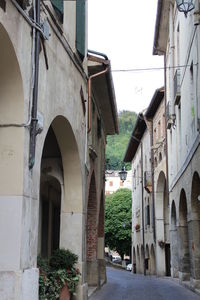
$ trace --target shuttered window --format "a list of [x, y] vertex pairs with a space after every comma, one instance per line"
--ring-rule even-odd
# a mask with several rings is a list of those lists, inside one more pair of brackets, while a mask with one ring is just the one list
[[82, 60], [84, 59], [85, 55], [85, 0], [76, 0], [76, 48]]
[[51, 2], [58, 16], [60, 21], [63, 22], [63, 18], [64, 8], [63, 0], [51, 0]]

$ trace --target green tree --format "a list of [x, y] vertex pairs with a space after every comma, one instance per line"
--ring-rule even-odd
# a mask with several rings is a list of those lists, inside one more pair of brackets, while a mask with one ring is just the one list
[[[120, 131], [119, 135], [112, 136], [108, 136], [107, 138], [106, 155], [106, 159], [109, 160], [109, 169], [117, 170], [121, 168], [120, 164], [122, 163], [125, 152], [134, 126], [136, 121], [137, 115], [135, 112], [127, 111], [121, 111], [118, 116], [119, 118], [119, 123]], [[130, 165], [129, 167], [126, 169], [130, 169]]]
[[124, 254], [130, 255], [131, 242], [132, 214], [132, 205], [131, 190], [127, 189], [119, 189], [114, 193], [106, 197], [105, 208], [105, 240], [106, 246], [109, 246], [112, 250], [116, 250], [120, 255], [123, 259]]

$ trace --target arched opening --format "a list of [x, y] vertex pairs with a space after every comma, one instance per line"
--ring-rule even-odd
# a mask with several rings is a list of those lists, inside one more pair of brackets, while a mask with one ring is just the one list
[[189, 280], [190, 276], [190, 263], [189, 246], [188, 225], [188, 218], [187, 201], [185, 192], [182, 188], [180, 196], [179, 209], [179, 224], [178, 229], [179, 249], [178, 253], [179, 259], [179, 275], [181, 280]]
[[104, 212], [104, 195], [102, 191], [101, 196], [100, 207], [99, 211], [98, 230], [98, 261], [100, 272], [100, 283], [105, 282], [106, 280], [106, 268], [104, 256], [105, 241], [104, 240], [104, 217], [105, 219]]
[[144, 247], [145, 246], [141, 245], [141, 250], [140, 255], [141, 253], [140, 258], [140, 269], [141, 273], [144, 273], [145, 263], [145, 258]]
[[[53, 121], [47, 133], [44, 144], [41, 161], [41, 175], [40, 180], [41, 184], [40, 195], [40, 219], [38, 251], [42, 251], [42, 233], [45, 230], [41, 228], [42, 224], [47, 227], [47, 221], [43, 221], [44, 215], [43, 211], [49, 209], [49, 219], [50, 221], [51, 209], [47, 207], [52, 206], [49, 199], [54, 198], [53, 204], [56, 208], [51, 212], [57, 216], [56, 219], [57, 224], [52, 225], [49, 220], [48, 222], [49, 226], [54, 227], [54, 236], [56, 233], [57, 239], [55, 245], [70, 250], [79, 256], [79, 267], [82, 272], [82, 259], [83, 237], [83, 232], [82, 189], [82, 181], [80, 161], [77, 144], [70, 123], [62, 116], [57, 116]], [[48, 253], [51, 253], [52, 247], [48, 246]], [[49, 236], [51, 230], [48, 229]], [[48, 244], [50, 239], [48, 236]]]
[[190, 243], [190, 255], [192, 259], [191, 262], [191, 271], [193, 279], [200, 281], [200, 250], [199, 252], [200, 247], [200, 180], [199, 173], [195, 172], [192, 179], [191, 200], [191, 211], [192, 209], [191, 219], [189, 223], [189, 230], [192, 234], [192, 239]]
[[146, 244], [145, 253], [145, 265], [146, 273], [149, 274], [150, 272], [150, 261], [149, 248], [148, 244]]
[[139, 245], [137, 245], [137, 250], [136, 263], [136, 269], [137, 273], [140, 273], [140, 256], [139, 249]]
[[[50, 257], [53, 251], [59, 248], [60, 240], [60, 225], [61, 203], [61, 182], [64, 183], [63, 182], [62, 159], [59, 147], [53, 130], [50, 125], [44, 144], [41, 165], [40, 195], [39, 233], [38, 246], [38, 252], [44, 257]], [[59, 179], [62, 180], [59, 183]]]
[[156, 273], [156, 268], [155, 257], [155, 253], [153, 244], [151, 245], [150, 256], [150, 271], [151, 275], [155, 275]]
[[[7, 32], [0, 22], [0, 67], [0, 124], [19, 124], [24, 123], [24, 98], [23, 83], [20, 69], [17, 57], [12, 43]], [[1, 185], [0, 186], [0, 194], [5, 195], [23, 195], [23, 177], [24, 155], [24, 127], [13, 127], [0, 127], [0, 150], [1, 154], [0, 167], [1, 171], [0, 178]], [[28, 118], [28, 111], [27, 116]]]
[[[156, 227], [157, 245], [156, 249], [157, 255], [156, 254], [157, 264], [157, 271], [158, 275], [162, 275], [170, 276], [171, 271], [170, 262], [170, 255], [169, 222], [169, 205], [167, 195], [166, 184], [166, 180], [164, 172], [161, 171], [159, 175], [157, 183], [156, 196], [156, 206], [155, 204], [156, 210]], [[163, 243], [164, 241], [164, 247], [160, 247]]]
[[171, 241], [171, 273], [172, 277], [178, 277], [178, 240], [177, 227], [177, 223], [176, 208], [174, 200], [172, 201], [171, 210], [171, 227], [170, 231]]
[[[29, 237], [29, 228], [23, 224], [21, 217], [24, 213], [22, 210], [26, 207], [29, 213], [28, 202], [24, 195], [24, 182], [23, 178], [24, 164], [24, 127], [0, 127], [0, 151], [1, 155], [0, 164], [0, 194], [1, 198], [0, 205], [0, 237], [3, 242], [1, 243], [0, 270], [7, 271], [23, 268], [26, 262], [27, 257], [21, 257], [21, 254], [25, 252], [22, 241], [26, 232]], [[7, 32], [0, 22], [0, 110], [0, 124], [20, 123], [24, 123], [24, 98], [23, 83], [20, 68], [13, 44]]]
[[133, 273], [136, 273], [136, 254], [135, 247], [133, 247], [132, 258], [132, 264], [133, 268], [132, 269]]
[[91, 178], [89, 189], [89, 193], [87, 211], [87, 236], [86, 234], [87, 240], [87, 281], [90, 286], [98, 286], [99, 284], [98, 268], [97, 255], [97, 205], [96, 184], [95, 175], [93, 171]]

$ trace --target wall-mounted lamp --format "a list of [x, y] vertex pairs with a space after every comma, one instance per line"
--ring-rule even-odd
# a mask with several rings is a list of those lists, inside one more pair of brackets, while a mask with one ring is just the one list
[[185, 15], [185, 17], [187, 17], [187, 13], [192, 10], [194, 9], [194, 0], [176, 0], [177, 7], [179, 11], [184, 13]]
[[127, 170], [126, 172], [125, 167], [122, 167], [121, 171], [119, 171], [119, 174], [118, 172], [120, 179], [120, 180], [124, 182], [126, 180], [127, 176]]

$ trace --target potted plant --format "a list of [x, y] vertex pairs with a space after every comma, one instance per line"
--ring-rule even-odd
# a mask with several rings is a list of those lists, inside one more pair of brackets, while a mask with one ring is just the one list
[[135, 230], [138, 231], [140, 228], [140, 224], [136, 224], [135, 226]]
[[162, 250], [165, 246], [165, 242], [161, 240], [158, 240], [158, 244], [161, 248]]
[[39, 300], [57, 300], [55, 299], [63, 300], [69, 300], [71, 296], [75, 294], [76, 287], [78, 283], [80, 276], [80, 272], [75, 266], [78, 260], [78, 256], [74, 254], [69, 250], [61, 249], [57, 249], [50, 258], [49, 260], [43, 258], [39, 256], [38, 258], [39, 276]]

